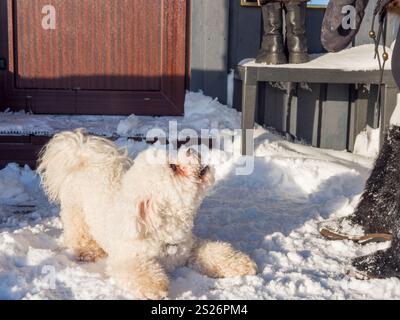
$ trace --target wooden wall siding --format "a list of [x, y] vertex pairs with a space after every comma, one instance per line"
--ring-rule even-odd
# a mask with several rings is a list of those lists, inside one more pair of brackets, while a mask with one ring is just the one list
[[[0, 57], [6, 57], [9, 62], [8, 73], [0, 73], [7, 78], [6, 97], [2, 99], [1, 105], [27, 109], [37, 113], [102, 114], [173, 115], [182, 115], [184, 110], [186, 66], [186, 0], [56, 0], [1, 0], [0, 5], [0, 15], [4, 17], [2, 38], [6, 37], [4, 30], [8, 30], [9, 40], [3, 40], [0, 44]], [[42, 30], [41, 8], [49, 3], [57, 8], [57, 23], [56, 30]]]
[[304, 141], [316, 147], [340, 150], [353, 150], [356, 136], [368, 125], [373, 128], [378, 128], [378, 109], [376, 104], [377, 94], [377, 85], [361, 86], [338, 84], [310, 84], [308, 90], [298, 87], [290, 103], [289, 98], [285, 91], [274, 87], [269, 84], [261, 84], [260, 89], [260, 104], [258, 112], [258, 122], [274, 128], [278, 131]]

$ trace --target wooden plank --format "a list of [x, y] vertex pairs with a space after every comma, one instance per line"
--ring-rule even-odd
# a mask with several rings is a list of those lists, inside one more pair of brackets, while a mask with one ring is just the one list
[[350, 112], [349, 125], [348, 148], [349, 151], [354, 151], [354, 147], [355, 141], [358, 135], [365, 129], [368, 124], [368, 107], [370, 95], [370, 90], [366, 86], [362, 86], [350, 85]]
[[310, 90], [306, 90], [300, 89], [298, 91], [297, 98], [296, 137], [305, 141], [316, 147], [318, 146], [319, 113], [320, 106], [321, 92], [321, 84], [309, 84]]
[[347, 150], [348, 121], [349, 113], [349, 86], [341, 84], [328, 84], [327, 89], [326, 100], [324, 101], [322, 106], [321, 123], [321, 134], [319, 147], [338, 150]]
[[[345, 83], [349, 84], [356, 83], [371, 83], [376, 84], [380, 83], [380, 70], [366, 71], [356, 71], [332, 69], [318, 69], [296, 68], [282, 66], [278, 67], [266, 66], [268, 67], [238, 67], [248, 69], [248, 74], [256, 74], [257, 80], [260, 81], [287, 82], [289, 78], [292, 82], [323, 83]], [[384, 74], [383, 83], [386, 83], [390, 85], [395, 85], [395, 83], [391, 70], [386, 70]]]
[[282, 132], [286, 132], [286, 121], [287, 109], [288, 97], [285, 91], [273, 86], [270, 84], [266, 84], [265, 93], [265, 105], [260, 107], [265, 107], [265, 114], [264, 123], [269, 127], [274, 127], [277, 131]]
[[300, 89], [300, 85], [298, 84], [294, 84], [295, 87], [293, 92], [292, 93], [290, 104], [288, 104], [287, 115], [287, 127], [286, 131], [293, 137], [297, 138], [297, 123], [299, 114], [298, 113], [298, 105], [299, 101], [298, 97], [298, 93]]

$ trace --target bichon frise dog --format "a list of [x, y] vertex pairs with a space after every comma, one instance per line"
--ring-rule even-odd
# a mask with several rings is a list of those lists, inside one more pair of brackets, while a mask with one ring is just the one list
[[88, 135], [80, 130], [73, 132], [65, 132], [56, 135], [41, 152], [38, 169], [45, 190], [51, 200], [60, 203], [65, 245], [74, 251], [81, 261], [94, 261], [98, 258], [107, 256], [108, 272], [124, 287], [134, 293], [138, 298], [157, 299], [167, 296], [169, 283], [167, 273], [178, 266], [189, 264], [208, 276], [213, 278], [243, 276], [256, 274], [256, 264], [246, 255], [235, 250], [227, 243], [197, 240], [192, 233], [194, 219], [201, 202], [214, 181], [212, 170], [208, 166], [203, 168], [199, 155], [191, 149], [181, 149], [174, 162], [165, 150], [150, 148], [138, 155], [134, 162], [111, 142], [102, 138]]

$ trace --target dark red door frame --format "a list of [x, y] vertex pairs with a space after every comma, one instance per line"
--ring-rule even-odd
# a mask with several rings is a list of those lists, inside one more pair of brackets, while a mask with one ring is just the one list
[[[162, 55], [161, 59], [162, 63], [161, 91], [128, 91], [106, 90], [82, 90], [78, 88], [66, 90], [32, 89], [19, 89], [16, 85], [17, 63], [15, 19], [18, 15], [16, 1], [33, 1], [31, 0], [0, 0], [0, 58], [5, 58], [7, 62], [7, 70], [0, 70], [0, 110], [7, 107], [27, 109], [36, 113], [47, 114], [130, 114], [159, 116], [170, 115], [184, 115], [185, 86], [187, 70], [187, 28], [187, 21], [189, 6], [186, 0], [148, 0], [151, 1], [162, 1], [163, 7]], [[113, 1], [111, 0], [98, 0], [102, 1]]]

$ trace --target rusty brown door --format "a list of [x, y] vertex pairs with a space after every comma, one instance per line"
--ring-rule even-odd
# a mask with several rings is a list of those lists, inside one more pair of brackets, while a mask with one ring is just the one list
[[13, 105], [20, 103], [37, 113], [115, 114], [160, 115], [182, 115], [185, 89], [186, 51], [186, 0], [8, 0], [1, 3], [2, 17], [6, 17], [8, 30], [7, 48], [3, 42], [0, 54], [7, 58], [8, 80], [6, 94]]

